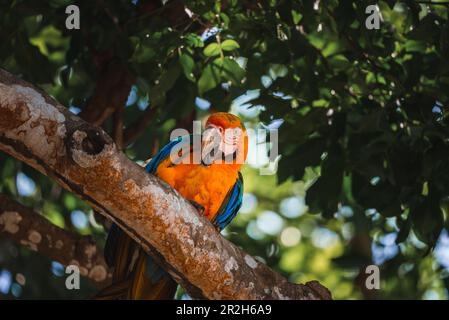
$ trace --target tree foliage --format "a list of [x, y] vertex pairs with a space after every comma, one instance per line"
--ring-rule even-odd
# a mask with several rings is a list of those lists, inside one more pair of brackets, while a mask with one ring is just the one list
[[[233, 110], [256, 128], [259, 120], [268, 125], [278, 118], [283, 120], [279, 133], [280, 159], [276, 178], [258, 176], [254, 168], [246, 168], [247, 193], [257, 198], [258, 204], [247, 214], [241, 214], [228, 231], [229, 238], [298, 282], [317, 277], [330, 287], [336, 297], [372, 297], [372, 293], [360, 290], [363, 267], [374, 262], [382, 265], [383, 289], [377, 296], [419, 298], [431, 290], [444, 297], [443, 285], [449, 286], [446, 274], [449, 265], [431, 253], [448, 230], [449, 170], [446, 163], [449, 156], [448, 98], [449, 90], [449, 26], [447, 5], [423, 4], [418, 1], [376, 1], [382, 17], [380, 30], [368, 30], [365, 26], [367, 1], [340, 0], [318, 1], [236, 1], [169, 1], [164, 5], [158, 1], [77, 1], [81, 14], [81, 30], [67, 30], [65, 8], [73, 1], [55, 0], [43, 1], [0, 1], [0, 59], [2, 67], [40, 86], [60, 102], [90, 121], [98, 123], [111, 132], [116, 132], [118, 116], [122, 118], [124, 149], [130, 158], [140, 162], [167, 141], [172, 128], [190, 125], [190, 119], [199, 118], [210, 110]], [[70, 218], [76, 210], [90, 212], [87, 206], [34, 171], [2, 154], [0, 192], [10, 194], [42, 213], [54, 223], [84, 234], [94, 234], [101, 245], [105, 233], [95, 222], [76, 227]], [[307, 214], [282, 218], [282, 233], [263, 234], [255, 221], [268, 210], [275, 212], [291, 197], [305, 200]], [[35, 256], [21, 250], [19, 262], [17, 248], [0, 250], [0, 267], [17, 270], [34, 269]], [[91, 101], [120, 101], [125, 93], [124, 110], [114, 110], [102, 118], [88, 107]], [[23, 174], [34, 180], [36, 191], [27, 195], [17, 189], [17, 175]], [[303, 240], [291, 246], [281, 240], [287, 226], [300, 231]], [[320, 245], [318, 239], [333, 238], [332, 245]], [[56, 289], [48, 295], [65, 296], [67, 291]], [[26, 291], [29, 297], [43, 294]], [[51, 288], [60, 280], [51, 279]]]

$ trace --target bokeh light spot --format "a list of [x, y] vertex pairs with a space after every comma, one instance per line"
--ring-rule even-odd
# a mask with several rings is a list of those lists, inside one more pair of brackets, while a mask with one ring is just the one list
[[300, 242], [301, 238], [301, 234], [300, 230], [294, 227], [287, 227], [282, 231], [280, 239], [282, 244], [285, 246], [289, 247], [297, 245]]
[[276, 235], [282, 230], [283, 224], [284, 223], [282, 218], [276, 213], [272, 211], [265, 211], [261, 213], [257, 219], [257, 225], [260, 230], [265, 233], [269, 235]]
[[30, 196], [34, 194], [36, 190], [36, 185], [34, 181], [22, 172], [18, 172], [16, 180], [17, 186], [18, 191], [21, 196]]
[[239, 213], [247, 214], [248, 213], [252, 212], [257, 206], [258, 202], [257, 198], [254, 194], [250, 193], [244, 193], [242, 201], [242, 206], [239, 211]]
[[88, 219], [85, 213], [79, 210], [75, 210], [71, 212], [71, 221], [74, 226], [79, 229], [83, 229], [87, 227], [88, 225]]
[[247, 226], [246, 231], [246, 232], [248, 235], [250, 237], [255, 240], [260, 240], [264, 238], [264, 234], [258, 227], [256, 221], [250, 221]]
[[58, 262], [54, 261], [51, 264], [51, 270], [54, 275], [60, 277], [64, 275], [64, 269], [63, 265]]
[[339, 240], [338, 235], [334, 232], [326, 228], [321, 227], [316, 229], [312, 232], [312, 242], [315, 247], [322, 248], [322, 249], [327, 248], [336, 244]]
[[305, 203], [304, 197], [294, 196], [296, 197], [291, 197], [283, 199], [280, 204], [280, 211], [282, 215], [288, 218], [296, 218], [302, 215], [307, 211], [307, 207]]

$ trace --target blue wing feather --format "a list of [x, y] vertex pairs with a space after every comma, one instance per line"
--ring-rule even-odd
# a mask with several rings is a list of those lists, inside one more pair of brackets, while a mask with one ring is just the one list
[[230, 191], [224, 201], [213, 223], [218, 226], [222, 230], [231, 222], [238, 212], [242, 204], [243, 192], [243, 178], [240, 172], [238, 178], [234, 186]]
[[145, 167], [145, 170], [150, 173], [155, 173], [156, 170], [159, 165], [166, 157], [170, 155], [170, 153], [174, 146], [175, 146], [182, 141], [183, 137], [179, 137], [176, 139], [172, 140], [168, 143], [161, 149], [159, 151], [151, 160]]

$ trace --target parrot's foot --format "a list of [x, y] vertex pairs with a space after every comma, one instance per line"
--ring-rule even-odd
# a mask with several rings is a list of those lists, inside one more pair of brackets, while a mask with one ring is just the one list
[[203, 215], [205, 211], [205, 210], [204, 206], [203, 206], [192, 200], [189, 200], [189, 201], [195, 208], [196, 209], [197, 209], [200, 214]]

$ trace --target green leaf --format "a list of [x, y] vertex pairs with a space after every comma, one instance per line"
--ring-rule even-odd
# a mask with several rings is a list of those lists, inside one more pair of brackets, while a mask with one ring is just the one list
[[216, 87], [220, 82], [225, 81], [230, 81], [234, 85], [240, 85], [242, 80], [245, 75], [245, 70], [240, 67], [238, 63], [234, 60], [229, 58], [216, 58], [213, 62], [208, 64], [204, 70], [202, 75], [199, 80], [198, 84], [198, 88], [200, 95]]
[[198, 90], [200, 95], [202, 95], [206, 92], [214, 88], [220, 83], [221, 79], [219, 67], [214, 63], [210, 63], [205, 67], [201, 76], [198, 82]]
[[43, 215], [55, 225], [61, 228], [64, 228], [65, 222], [63, 217], [61, 213], [60, 214], [60, 209], [57, 204], [53, 203], [49, 201], [45, 201], [43, 207], [42, 212], [43, 210]]
[[243, 78], [244, 78], [245, 74], [245, 70], [241, 68], [239, 64], [234, 60], [229, 58], [224, 58], [223, 60], [219, 59], [216, 60], [216, 63], [221, 64], [222, 72], [222, 77], [227, 80], [231, 81], [233, 85], [240, 85]]
[[427, 197], [420, 197], [415, 205], [411, 209], [410, 213], [412, 218], [413, 224], [413, 229], [418, 239], [422, 241], [428, 245], [432, 248], [434, 247], [439, 236], [441, 232], [443, 224], [443, 214], [440, 207], [438, 198], [431, 195]]
[[203, 47], [204, 45], [204, 43], [200, 36], [199, 36], [195, 34], [191, 33], [192, 34], [188, 34], [185, 39], [186, 39], [186, 43], [191, 47]]
[[183, 72], [187, 79], [194, 82], [196, 80], [194, 74], [193, 76], [193, 72], [195, 65], [195, 63], [192, 57], [188, 54], [181, 54], [179, 58], [179, 61], [183, 70]]
[[68, 66], [61, 68], [59, 75], [60, 80], [63, 86], [66, 88], [68, 87], [69, 77], [70, 79], [71, 68]]
[[227, 28], [228, 27], [230, 22], [230, 18], [224, 13], [220, 13], [220, 15], [219, 15], [221, 19], [223, 24], [224, 24], [225, 28]]
[[441, 29], [439, 25], [442, 23], [437, 15], [433, 14], [428, 14], [425, 18], [421, 20], [417, 27], [410, 31], [407, 36], [411, 39], [423, 41], [430, 44], [438, 43], [440, 39], [440, 29]]
[[303, 16], [299, 11], [293, 10], [292, 11], [292, 16], [293, 22], [295, 25], [299, 23], [303, 17]]
[[154, 58], [154, 57], [156, 53], [154, 49], [148, 46], [143, 45], [139, 45], [133, 56], [133, 60], [138, 63], [143, 63], [149, 61]]
[[151, 87], [149, 92], [150, 102], [154, 105], [160, 105], [164, 103], [166, 96], [167, 91], [171, 89], [175, 83], [178, 78], [180, 74], [181, 69], [178, 64], [172, 64], [162, 75], [159, 79], [159, 82], [155, 86]]
[[337, 211], [339, 200], [341, 195], [344, 170], [344, 154], [340, 145], [336, 144], [330, 148], [329, 153], [325, 160], [323, 162], [321, 171], [321, 175], [311, 187], [307, 190], [306, 197], [306, 202], [309, 207], [310, 213], [317, 213], [322, 212], [324, 217], [330, 218], [333, 213]]
[[77, 204], [77, 200], [73, 195], [69, 194], [65, 194], [63, 200], [64, 204], [67, 209], [71, 211], [76, 209]]
[[216, 44], [215, 42], [210, 44], [203, 50], [203, 52], [204, 54], [209, 57], [219, 55], [220, 53], [220, 47], [217, 42]]
[[222, 50], [227, 51], [231, 51], [240, 48], [239, 44], [234, 40], [228, 39], [221, 43]]
[[37, 83], [51, 83], [54, 69], [47, 57], [40, 52], [39, 48], [34, 45], [30, 43], [28, 38], [25, 34], [21, 34], [16, 38], [15, 56], [14, 56], [18, 65], [20, 65], [23, 69], [23, 71], [28, 78], [30, 80]]
[[321, 161], [321, 156], [325, 150], [326, 146], [326, 140], [321, 137], [317, 137], [311, 139], [300, 145], [290, 154], [283, 155], [280, 161], [280, 165], [277, 173], [280, 183], [285, 182], [291, 175], [296, 180], [302, 179], [304, 175], [306, 167], [315, 166], [319, 165]]

